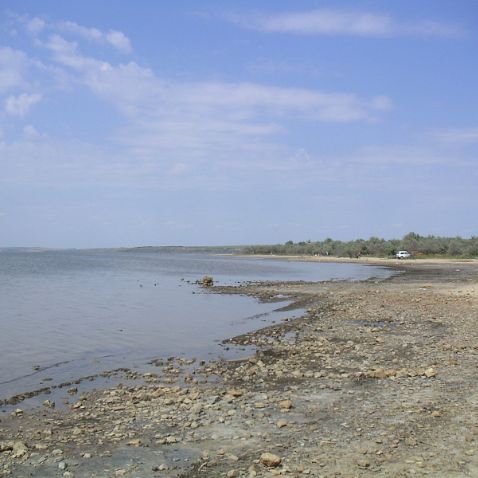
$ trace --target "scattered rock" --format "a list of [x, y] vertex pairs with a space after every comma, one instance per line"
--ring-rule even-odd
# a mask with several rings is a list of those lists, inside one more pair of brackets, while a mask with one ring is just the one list
[[12, 455], [10, 455], [14, 458], [20, 458], [24, 456], [28, 453], [28, 447], [21, 441], [17, 441], [13, 443], [12, 450]]
[[268, 452], [261, 454], [260, 459], [261, 464], [262, 464], [267, 467], [276, 467], [280, 465], [282, 460], [279, 456]]
[[284, 410], [288, 410], [292, 408], [293, 407], [293, 403], [290, 399], [286, 399], [279, 402], [279, 407]]

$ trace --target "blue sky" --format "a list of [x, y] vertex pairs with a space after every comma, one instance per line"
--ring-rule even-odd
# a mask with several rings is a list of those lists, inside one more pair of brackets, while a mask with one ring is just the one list
[[475, 0], [369, 1], [174, 1], [0, 1], [0, 246], [99, 247], [150, 244], [239, 244], [379, 236], [400, 237], [411, 230], [424, 234], [473, 236], [478, 234], [478, 31], [478, 4]]

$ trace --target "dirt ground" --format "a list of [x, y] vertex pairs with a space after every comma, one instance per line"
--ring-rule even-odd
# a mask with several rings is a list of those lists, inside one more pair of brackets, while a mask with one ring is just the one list
[[[478, 262], [415, 262], [394, 265], [401, 272], [389, 279], [358, 282], [290, 283], [264, 283], [212, 288], [211, 293], [248, 294], [268, 302], [287, 295], [293, 303], [289, 309], [300, 307], [308, 311], [302, 318], [290, 320], [228, 340], [231, 346], [244, 347], [245, 359], [192, 364], [182, 358], [158, 362], [158, 374], [144, 374], [136, 385], [119, 385], [115, 388], [77, 396], [73, 388], [70, 410], [56, 410], [51, 403], [32, 411], [18, 409], [0, 420], [0, 476], [32, 477], [267, 477], [271, 476], [362, 477], [478, 477]], [[257, 347], [255, 353], [248, 352], [250, 345]]]

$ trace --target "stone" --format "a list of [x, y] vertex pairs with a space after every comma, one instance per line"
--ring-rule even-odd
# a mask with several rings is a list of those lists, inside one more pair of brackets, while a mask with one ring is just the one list
[[416, 446], [417, 444], [417, 440], [413, 437], [406, 437], [404, 441], [407, 446]]
[[370, 466], [370, 462], [368, 460], [364, 459], [360, 460], [358, 460], [357, 465], [361, 468], [369, 468]]
[[278, 428], [282, 428], [287, 426], [288, 424], [287, 420], [282, 419], [278, 421], [276, 425], [277, 425]]
[[2, 453], [8, 451], [12, 451], [14, 444], [14, 442], [10, 441], [0, 441], [0, 453]]
[[12, 455], [10, 455], [14, 458], [20, 458], [24, 456], [28, 453], [28, 449], [26, 445], [21, 441], [17, 441], [13, 443], [12, 450]]
[[262, 454], [261, 453], [260, 460], [261, 464], [268, 467], [276, 467], [280, 465], [282, 460], [280, 457], [274, 454], [267, 452]]
[[292, 408], [293, 407], [293, 403], [290, 399], [286, 399], [279, 402], [279, 407], [284, 410], [288, 410]]
[[437, 374], [436, 370], [432, 367], [430, 367], [424, 371], [424, 375], [428, 378], [431, 378], [436, 376]]
[[227, 392], [227, 395], [229, 395], [235, 398], [240, 397], [244, 394], [243, 393], [241, 390], [236, 389], [232, 389]]
[[127, 443], [129, 446], [138, 447], [142, 445], [142, 443], [140, 439], [135, 439], [131, 440]]

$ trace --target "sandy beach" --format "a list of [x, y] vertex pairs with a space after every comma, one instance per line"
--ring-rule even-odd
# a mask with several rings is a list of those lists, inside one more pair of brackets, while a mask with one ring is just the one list
[[[389, 279], [358, 282], [275, 282], [211, 288], [209, 293], [246, 294], [264, 301], [291, 300], [288, 309], [306, 308], [307, 314], [226, 341], [244, 348], [244, 359], [199, 363], [174, 358], [157, 362], [157, 373], [129, 377], [134, 383], [78, 396], [73, 386], [68, 410], [57, 410], [50, 401], [34, 411], [18, 408], [0, 419], [0, 476], [32, 477], [267, 477], [271, 476], [362, 477], [472, 477], [478, 475], [478, 261], [380, 261], [401, 272]], [[245, 345], [254, 345], [258, 351], [252, 354]], [[378, 263], [359, 258], [360, 263]]]

